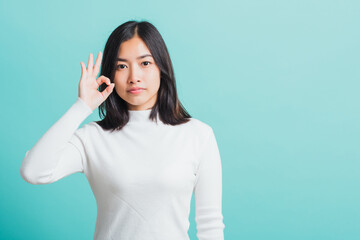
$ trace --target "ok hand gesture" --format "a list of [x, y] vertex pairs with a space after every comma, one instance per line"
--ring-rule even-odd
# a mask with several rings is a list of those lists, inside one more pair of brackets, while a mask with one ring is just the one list
[[[82, 71], [81, 78], [79, 84], [79, 97], [94, 111], [101, 103], [105, 101], [112, 92], [114, 88], [115, 84], [111, 83], [110, 79], [104, 76], [103, 75], [96, 79], [97, 74], [98, 75], [102, 58], [102, 54], [103, 53], [99, 52], [94, 67], [93, 64], [93, 56], [90, 52], [87, 69], [82, 61], [81, 63]], [[99, 86], [103, 83], [107, 84], [109, 86], [102, 92], [98, 91]]]

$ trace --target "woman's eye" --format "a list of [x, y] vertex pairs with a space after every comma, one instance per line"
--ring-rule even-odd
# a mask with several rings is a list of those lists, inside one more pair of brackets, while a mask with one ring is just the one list
[[122, 66], [126, 66], [122, 64], [121, 64], [116, 67], [122, 69], [124, 69], [120, 67]]
[[146, 61], [142, 63], [149, 63], [144, 66], [146, 66], [150, 64], [150, 62], [149, 61]]

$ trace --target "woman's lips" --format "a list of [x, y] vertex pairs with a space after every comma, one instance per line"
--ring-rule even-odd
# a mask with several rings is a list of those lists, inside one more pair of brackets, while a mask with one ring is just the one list
[[129, 92], [133, 94], [138, 94], [145, 90], [146, 89], [139, 89], [130, 91]]

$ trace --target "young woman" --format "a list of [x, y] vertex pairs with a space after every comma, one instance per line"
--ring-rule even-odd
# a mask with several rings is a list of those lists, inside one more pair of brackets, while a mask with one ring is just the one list
[[[98, 211], [94, 235], [94, 239], [103, 240], [184, 240], [188, 239], [190, 204], [193, 191], [195, 198], [195, 219], [197, 226], [197, 235], [200, 240], [217, 240], [224, 239], [224, 227], [222, 211], [222, 176], [220, 155], [214, 133], [210, 126], [190, 116], [178, 101], [174, 74], [167, 48], [158, 30], [149, 22], [128, 21], [118, 27], [111, 33], [104, 50], [104, 57], [99, 53], [93, 66], [93, 54], [89, 55], [87, 68], [81, 61], [82, 73], [79, 85], [79, 94], [77, 99], [67, 112], [52, 126], [26, 154], [21, 166], [20, 173], [24, 180], [32, 184], [49, 184], [76, 172], [85, 173], [96, 199]], [[78, 126], [98, 107], [102, 120]], [[101, 76], [96, 78], [101, 67]]]

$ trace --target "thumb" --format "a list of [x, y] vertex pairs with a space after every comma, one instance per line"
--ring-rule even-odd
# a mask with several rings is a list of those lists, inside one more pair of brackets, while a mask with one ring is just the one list
[[111, 94], [114, 88], [115, 84], [116, 83], [111, 83], [102, 93], [105, 100], [110, 94]]

